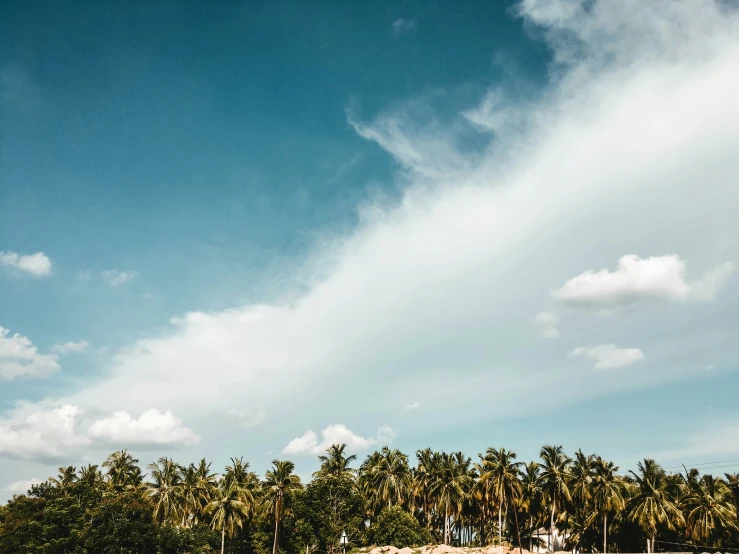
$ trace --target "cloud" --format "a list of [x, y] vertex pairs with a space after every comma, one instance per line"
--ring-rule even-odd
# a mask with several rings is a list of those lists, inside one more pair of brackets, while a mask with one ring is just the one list
[[612, 344], [602, 344], [597, 346], [587, 347], [578, 347], [569, 354], [573, 357], [585, 357], [595, 362], [594, 369], [612, 369], [629, 366], [638, 361], [644, 360], [644, 353], [638, 348], [619, 348]]
[[402, 410], [406, 412], [415, 410], [419, 408], [420, 408], [421, 405], [419, 401], [414, 401], [405, 405], [404, 406]]
[[56, 344], [51, 347], [51, 351], [55, 354], [61, 356], [66, 355], [70, 353], [78, 353], [84, 351], [88, 347], [89, 343], [85, 340], [81, 340], [76, 342], [72, 341], [60, 344]]
[[162, 412], [157, 409], [149, 409], [142, 413], [137, 420], [124, 411], [115, 412], [111, 417], [98, 420], [92, 423], [89, 428], [88, 433], [91, 438], [97, 441], [129, 447], [138, 447], [168, 445], [179, 445], [186, 446], [196, 444], [201, 439], [192, 430], [182, 425], [182, 421], [174, 416], [171, 411]]
[[666, 255], [642, 259], [635, 255], [625, 255], [619, 259], [616, 271], [604, 269], [597, 271], [589, 270], [568, 280], [561, 288], [552, 292], [552, 298], [573, 307], [616, 309], [644, 302], [659, 301], [708, 301], [712, 300], [734, 270], [733, 264], [729, 262], [723, 264], [706, 273], [702, 278], [692, 284], [685, 281], [686, 262], [675, 255]]
[[378, 430], [376, 437], [365, 438], [356, 434], [341, 424], [334, 424], [326, 427], [321, 433], [322, 437], [320, 443], [317, 434], [310, 429], [302, 436], [291, 440], [281, 453], [288, 455], [306, 455], [310, 454], [317, 455], [322, 454], [331, 446], [335, 444], [347, 444], [347, 450], [351, 452], [364, 451], [376, 445], [380, 446], [390, 444], [395, 437], [395, 432], [388, 426], [381, 426]]
[[116, 287], [124, 284], [138, 277], [139, 273], [136, 271], [122, 271], [114, 269], [100, 272], [102, 277], [111, 287]]
[[14, 418], [4, 420], [0, 419], [0, 455], [14, 459], [51, 461], [60, 459], [72, 448], [89, 444], [89, 439], [77, 433], [77, 428], [81, 412], [80, 408], [70, 405], [64, 405], [59, 407], [32, 411], [20, 410]]
[[36, 277], [40, 277], [47, 276], [51, 274], [52, 265], [50, 259], [42, 252], [27, 255], [23, 255], [10, 251], [0, 251], [0, 266], [5, 266], [15, 270], [28, 273]]
[[54, 354], [41, 354], [28, 338], [17, 333], [10, 336], [9, 330], [0, 326], [0, 379], [12, 379], [18, 377], [45, 377], [59, 371], [58, 357]]
[[402, 18], [398, 18], [391, 23], [391, 28], [394, 35], [397, 36], [415, 31], [418, 26], [416, 21]]
[[561, 335], [557, 327], [559, 319], [556, 314], [549, 312], [540, 312], [534, 319], [534, 324], [539, 331], [539, 337], [550, 339], [557, 338]]
[[229, 412], [229, 414], [238, 421], [242, 426], [247, 428], [260, 426], [264, 424], [266, 420], [266, 414], [264, 411], [250, 412], [246, 412], [232, 408]]
[[35, 478], [35, 477], [28, 480], [23, 480], [14, 482], [5, 487], [5, 491], [6, 491], [12, 494], [24, 494], [31, 489], [32, 486], [40, 484], [42, 482], [39, 478]]

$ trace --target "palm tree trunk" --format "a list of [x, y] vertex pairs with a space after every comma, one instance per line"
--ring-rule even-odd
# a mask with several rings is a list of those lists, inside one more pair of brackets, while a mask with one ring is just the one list
[[530, 516], [530, 521], [529, 528], [530, 526], [529, 539], [529, 547], [530, 545], [529, 551], [533, 553], [533, 530], [534, 532], [533, 523], [533, 516]]
[[273, 547], [273, 554], [277, 554], [278, 544], [279, 526], [280, 514], [281, 502], [279, 497], [276, 502], [275, 511], [275, 533]]
[[502, 545], [502, 504], [503, 503], [499, 504], [498, 515], [498, 539], [499, 537], [498, 545]]
[[607, 514], [604, 514], [603, 531], [603, 554], [607, 553]]
[[448, 537], [449, 517], [449, 513], [448, 515], [449, 508], [449, 504], [448, 497], [445, 503], [444, 531], [444, 544], [447, 545], [448, 543]]
[[517, 509], [516, 511], [514, 507], [514, 516], [516, 527], [517, 536], [519, 549], [519, 554], [523, 554], [519, 524], [518, 525]]
[[554, 520], [554, 513], [555, 511], [554, 502], [552, 502], [550, 516], [550, 525], [548, 541], [548, 548], [551, 553], [553, 550], [553, 544], [554, 540], [553, 538]]
[[225, 544], [225, 525], [224, 528], [222, 530], [222, 539], [221, 550], [221, 554], [224, 554]]

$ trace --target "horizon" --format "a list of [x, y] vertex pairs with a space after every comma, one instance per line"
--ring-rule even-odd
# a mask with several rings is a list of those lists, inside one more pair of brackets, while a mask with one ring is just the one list
[[535, 460], [544, 443], [601, 455], [626, 472], [648, 457], [667, 467], [725, 465], [719, 473], [739, 471], [739, 345], [739, 187], [734, 159], [739, 148], [739, 75], [733, 70], [739, 51], [739, 3], [714, 0], [596, 1], [435, 2], [311, 3], [171, 2], [32, 5], [5, 2], [0, 32], [0, 503], [21, 483], [54, 475], [58, 466], [100, 463], [111, 451], [126, 449], [146, 465], [160, 456], [225, 465], [231, 456], [243, 456], [261, 476], [273, 459], [291, 459], [303, 477], [318, 469], [317, 455], [342, 442], [360, 460], [385, 444], [410, 455], [423, 447], [475, 456], [489, 447], [510, 447], [523, 460]]

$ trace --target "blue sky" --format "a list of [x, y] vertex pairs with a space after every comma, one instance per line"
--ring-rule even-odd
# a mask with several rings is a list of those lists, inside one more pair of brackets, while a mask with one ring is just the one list
[[525, 0], [521, 2], [219, 3], [176, 2], [84, 5], [5, 3], [0, 28], [0, 321], [0, 485], [48, 476], [58, 464], [101, 460], [112, 448], [130, 448], [145, 462], [164, 453], [184, 460], [245, 455], [259, 471], [275, 456], [291, 456], [306, 475], [315, 467], [315, 453], [332, 440], [346, 441], [360, 456], [387, 441], [409, 453], [418, 448], [463, 449], [470, 455], [502, 444], [531, 459], [545, 442], [607, 454], [627, 468], [647, 454], [671, 464], [739, 459], [739, 413], [735, 408], [739, 287], [733, 265], [739, 262], [739, 194], [731, 155], [739, 144], [736, 76], [726, 68], [738, 44], [735, 6], [685, 0], [615, 8], [607, 2]]

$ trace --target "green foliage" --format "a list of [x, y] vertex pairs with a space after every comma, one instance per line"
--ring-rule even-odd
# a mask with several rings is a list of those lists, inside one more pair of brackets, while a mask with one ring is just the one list
[[300, 529], [303, 536], [303, 545], [312, 546], [321, 551], [332, 553], [339, 549], [338, 540], [342, 532], [346, 531], [348, 538], [354, 545], [363, 543], [365, 523], [364, 525], [365, 502], [354, 481], [345, 475], [341, 476], [329, 475], [315, 479], [307, 485], [303, 493], [296, 498], [295, 513], [302, 523]]
[[429, 532], [421, 526], [417, 519], [397, 505], [383, 509], [377, 520], [368, 533], [368, 539], [372, 544], [381, 545], [392, 545], [399, 548], [410, 547], [417, 547], [432, 542]]
[[92, 510], [90, 524], [86, 529], [85, 536], [85, 546], [88, 552], [99, 554], [157, 554], [157, 527], [154, 521], [154, 507], [151, 502], [135, 492], [127, 492], [117, 495], [112, 495], [104, 498], [100, 504]]
[[694, 470], [669, 475], [654, 460], [645, 460], [626, 478], [613, 463], [579, 451], [570, 459], [559, 446], [547, 446], [541, 450], [541, 460], [520, 465], [513, 451], [489, 448], [476, 465], [462, 453], [418, 451], [416, 467], [411, 467], [407, 454], [386, 448], [368, 455], [356, 471], [342, 444], [330, 447], [312, 481], [303, 488], [290, 461], [275, 461], [262, 482], [243, 459], [235, 457], [219, 476], [205, 459], [185, 467], [166, 457], [151, 465], [147, 483], [136, 459], [125, 451], [114, 452], [101, 466], [60, 467], [56, 476], [0, 506], [0, 554], [215, 554], [223, 547], [226, 554], [340, 554], [339, 536], [346, 531], [350, 549], [371, 545], [417, 546], [442, 541], [452, 545], [477, 546], [501, 542], [525, 547], [546, 546], [546, 529], [554, 525], [565, 538], [551, 547], [585, 552], [632, 552], [658, 548], [661, 541], [722, 549], [739, 543], [739, 529], [732, 488], [739, 485], [739, 476], [713, 477]]

